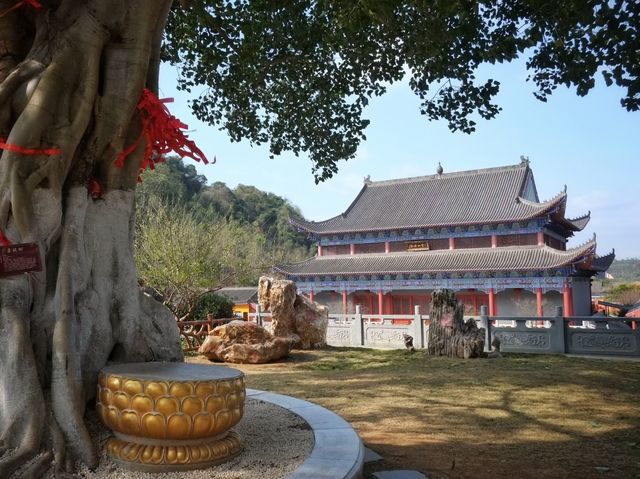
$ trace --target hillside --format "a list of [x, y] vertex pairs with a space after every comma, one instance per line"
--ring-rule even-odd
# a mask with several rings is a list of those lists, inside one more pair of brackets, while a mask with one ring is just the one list
[[206, 176], [198, 175], [194, 165], [185, 165], [181, 159], [170, 156], [165, 162], [158, 165], [154, 171], [146, 171], [142, 176], [142, 184], [137, 188], [136, 195], [138, 217], [146, 215], [145, 207], [154, 202], [159, 202], [169, 208], [183, 208], [199, 221], [215, 223], [219, 221], [231, 222], [239, 226], [250, 226], [261, 231], [267, 246], [283, 252], [285, 260], [299, 260], [312, 255], [312, 242], [302, 234], [295, 231], [288, 223], [289, 217], [302, 219], [301, 211], [286, 199], [272, 193], [262, 191], [253, 186], [240, 185], [232, 189], [222, 182], [218, 182], [208, 185]]
[[607, 272], [612, 275], [615, 282], [636, 282], [640, 281], [640, 258], [618, 259], [616, 258]]

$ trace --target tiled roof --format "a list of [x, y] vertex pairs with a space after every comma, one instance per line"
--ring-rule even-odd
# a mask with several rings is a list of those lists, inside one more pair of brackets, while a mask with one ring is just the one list
[[331, 274], [412, 273], [531, 270], [543, 270], [563, 267], [578, 262], [595, 252], [596, 241], [591, 240], [583, 245], [566, 251], [558, 250], [545, 246], [526, 246], [445, 250], [438, 250], [423, 252], [340, 255], [316, 257], [300, 263], [276, 265], [274, 269], [278, 272], [293, 276], [311, 276]]
[[257, 302], [258, 287], [226, 287], [220, 289], [215, 292], [219, 294], [225, 296], [236, 304], [245, 304], [251, 302]]
[[612, 250], [612, 252], [606, 255], [602, 256], [596, 256], [592, 261], [590, 267], [591, 270], [596, 271], [603, 272], [607, 270], [611, 265], [615, 258], [615, 250]]
[[549, 201], [541, 202], [523, 198], [528, 181], [534, 181], [527, 161], [516, 165], [377, 182], [367, 182], [351, 205], [343, 214], [322, 222], [313, 222], [290, 220], [293, 225], [314, 233], [325, 234], [396, 229], [495, 223], [529, 220], [554, 210], [563, 208], [566, 201], [566, 192], [562, 192]]
[[574, 218], [566, 218], [565, 221], [570, 225], [570, 229], [574, 231], [582, 231], [590, 221], [590, 210], [587, 214], [580, 217]]
[[640, 302], [636, 302], [626, 314], [625, 317], [632, 318], [640, 318]]

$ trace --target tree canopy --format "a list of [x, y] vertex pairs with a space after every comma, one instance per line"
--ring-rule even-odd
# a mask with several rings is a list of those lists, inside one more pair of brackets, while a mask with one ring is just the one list
[[[202, 159], [196, 146], [184, 139], [184, 127], [155, 97], [161, 58], [179, 66], [181, 88], [200, 92], [191, 105], [199, 118], [226, 130], [232, 139], [269, 144], [271, 154], [309, 152], [317, 182], [337, 172], [337, 161], [353, 157], [369, 123], [362, 113], [371, 99], [408, 74], [410, 87], [418, 96], [427, 119], [445, 119], [452, 130], [473, 131], [477, 118], [493, 118], [500, 110], [495, 101], [499, 83], [475, 78], [480, 65], [525, 57], [538, 98], [545, 100], [560, 84], [574, 87], [580, 96], [588, 93], [598, 77], [625, 90], [621, 105], [632, 112], [640, 108], [639, 2], [619, 0], [492, 0], [477, 2], [466, 0], [180, 0], [58, 0], [26, 1], [0, 0], [0, 244], [33, 243], [40, 251], [43, 270], [0, 281], [0, 390], [7, 398], [0, 402], [0, 477], [9, 477], [24, 465], [21, 477], [41, 477], [52, 464], [59, 478], [78, 460], [94, 469], [99, 459], [84, 420], [85, 405], [95, 392], [98, 373], [108, 361], [178, 360], [183, 356], [173, 314], [138, 290], [132, 247], [135, 234], [135, 193], [140, 167], [150, 166], [170, 149]], [[177, 185], [160, 175], [143, 187], [163, 195], [165, 200], [198, 198], [226, 218], [244, 214], [259, 226], [281, 224], [290, 206], [245, 186], [230, 190], [220, 183], [207, 188], [192, 166], [170, 164], [165, 173], [180, 174], [184, 181]], [[253, 197], [272, 206], [266, 209], [250, 204]], [[168, 248], [161, 235], [158, 249]], [[279, 228], [266, 234], [277, 237]]]
[[495, 102], [500, 83], [492, 79], [481, 82], [475, 77], [479, 66], [525, 57], [536, 97], [543, 101], [559, 86], [575, 87], [577, 95], [586, 95], [600, 78], [625, 90], [621, 105], [631, 112], [640, 109], [639, 3], [620, 0], [508, 1], [343, 0], [221, 1], [185, 1], [175, 5], [170, 12], [162, 57], [180, 68], [179, 88], [194, 92], [202, 85], [206, 87], [192, 102], [196, 117], [226, 130], [234, 142], [245, 138], [256, 144], [268, 143], [272, 156], [288, 150], [296, 154], [309, 152], [317, 182], [329, 178], [337, 171], [336, 161], [353, 157], [369, 123], [362, 113], [371, 98], [384, 93], [388, 85], [409, 75], [409, 86], [421, 100], [420, 111], [431, 120], [445, 119], [452, 131], [473, 132], [478, 118], [491, 119], [501, 110]]

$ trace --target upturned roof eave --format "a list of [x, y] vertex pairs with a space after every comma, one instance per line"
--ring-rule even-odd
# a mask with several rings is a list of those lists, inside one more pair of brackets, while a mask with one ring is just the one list
[[582, 231], [586, 227], [590, 220], [590, 210], [588, 213], [582, 216], [574, 218], [564, 218], [566, 222], [568, 227], [573, 231], [577, 232]]
[[615, 259], [615, 249], [612, 249], [612, 251], [606, 255], [595, 257], [592, 261], [591, 266], [591, 270], [599, 272], [604, 272], [608, 270], [612, 263]]
[[[584, 244], [570, 250], [564, 251], [556, 250], [547, 246], [521, 247], [514, 247], [510, 249], [529, 250], [536, 250], [545, 249], [550, 251], [554, 254], [565, 257], [553, 265], [516, 267], [512, 266], [504, 266], [488, 268], [463, 267], [416, 270], [412, 270], [411, 274], [419, 274], [439, 272], [477, 272], [500, 271], [530, 271], [560, 268], [579, 263], [582, 258], [594, 254], [596, 245], [595, 240], [590, 240]], [[440, 250], [420, 253], [385, 253], [361, 255], [352, 255], [321, 257], [315, 257], [297, 264], [307, 263], [315, 261], [329, 261], [339, 259], [356, 259], [363, 256], [374, 257], [386, 257], [391, 258], [395, 257], [421, 255], [463, 254], [473, 252], [490, 252], [497, 255], [504, 248], [478, 248], [476, 249], [465, 249], [444, 251]], [[375, 274], [370, 271], [343, 271], [311, 272], [307, 273], [287, 271], [286, 266], [294, 266], [290, 265], [275, 265], [273, 270], [292, 276], [352, 275]], [[386, 274], [400, 274], [408, 272], [404, 270], [389, 270], [380, 271]]]

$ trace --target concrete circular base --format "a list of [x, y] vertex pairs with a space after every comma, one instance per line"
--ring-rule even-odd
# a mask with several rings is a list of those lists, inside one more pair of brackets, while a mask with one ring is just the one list
[[288, 396], [252, 389], [246, 389], [247, 397], [279, 406], [299, 416], [307, 422], [313, 431], [315, 442], [313, 449], [309, 457], [287, 479], [356, 479], [362, 477], [364, 460], [364, 445], [356, 432], [346, 421], [336, 414], [322, 407], [307, 401]]

